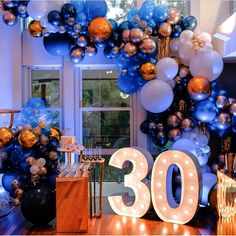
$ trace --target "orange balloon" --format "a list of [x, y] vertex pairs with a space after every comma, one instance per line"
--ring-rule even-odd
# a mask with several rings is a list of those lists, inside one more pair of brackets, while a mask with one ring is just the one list
[[123, 49], [125, 54], [127, 57], [135, 55], [137, 52], [137, 47], [133, 44], [129, 42], [125, 44]]
[[112, 27], [109, 21], [103, 17], [96, 17], [98, 18], [94, 18], [90, 23], [88, 27], [88, 32], [90, 36], [93, 40], [94, 41], [100, 43], [98, 42], [103, 42], [107, 40], [111, 35], [112, 31]]
[[172, 32], [172, 28], [170, 24], [165, 22], [166, 23], [162, 23], [160, 27], [158, 32], [161, 36], [166, 37], [170, 36]]
[[56, 138], [59, 142], [60, 141], [62, 134], [59, 128], [55, 127], [54, 127], [50, 129], [50, 135], [48, 136]]
[[42, 37], [43, 35], [42, 33], [44, 28], [41, 25], [39, 21], [38, 21], [35, 20], [31, 21], [28, 27], [28, 30], [31, 36], [36, 37]]
[[4, 127], [1, 127], [0, 130], [0, 148], [3, 148], [4, 147], [13, 139], [14, 135], [12, 131], [8, 128]]
[[144, 80], [151, 80], [155, 78], [157, 73], [157, 70], [155, 65], [150, 62], [146, 62], [148, 63], [145, 63], [141, 66], [139, 71], [140, 73], [140, 74]]
[[196, 101], [200, 101], [205, 99], [210, 95], [211, 91], [211, 85], [209, 81], [205, 78], [201, 77], [193, 77], [189, 82], [187, 86], [187, 90], [191, 98]]
[[181, 14], [179, 10], [175, 8], [171, 8], [169, 11], [169, 16], [167, 20], [167, 24], [168, 23], [172, 25], [173, 25], [177, 24], [180, 20], [181, 16]]
[[27, 130], [23, 130], [18, 137], [18, 140], [21, 146], [28, 148], [30, 148], [39, 140], [38, 136], [31, 131]]

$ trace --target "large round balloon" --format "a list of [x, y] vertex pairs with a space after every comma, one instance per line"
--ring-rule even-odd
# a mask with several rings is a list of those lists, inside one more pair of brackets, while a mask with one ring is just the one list
[[94, 0], [86, 0], [84, 7], [84, 12], [88, 19], [91, 20], [97, 17], [105, 17], [107, 13], [108, 9], [108, 8], [107, 4], [105, 0], [98, 0], [100, 1]]
[[2, 185], [5, 190], [10, 193], [13, 193], [13, 186], [12, 184], [13, 180], [18, 180], [19, 177], [13, 172], [9, 171], [8, 171], [4, 173], [2, 179]]
[[34, 97], [30, 99], [27, 101], [27, 108], [34, 109], [45, 109], [46, 107], [45, 108], [45, 104], [43, 100], [44, 99], [42, 99], [38, 97]]
[[112, 28], [110, 23], [107, 19], [102, 17], [98, 17], [98, 18], [93, 19], [90, 23], [88, 27], [88, 32], [90, 36], [94, 41], [100, 43], [98, 42], [103, 42], [107, 40], [111, 35], [112, 31]]
[[79, 47], [75, 46], [77, 47], [72, 48], [70, 51], [70, 58], [72, 62], [76, 64], [82, 61], [84, 57], [85, 53], [83, 48]]
[[62, 22], [62, 17], [60, 12], [55, 10], [54, 10], [50, 12], [49, 11], [47, 18], [49, 23], [55, 26], [59, 26]]
[[18, 140], [21, 146], [28, 148], [31, 148], [38, 140], [39, 139], [37, 135], [32, 132], [28, 130], [23, 130], [18, 137]]
[[9, 143], [10, 143], [14, 136], [13, 132], [8, 128], [4, 127], [0, 127], [0, 148], [6, 147], [5, 146]]
[[161, 22], [165, 21], [168, 17], [168, 8], [166, 6], [162, 5], [157, 5], [154, 10], [154, 18], [157, 22]]
[[65, 19], [69, 19], [67, 18], [73, 17], [73, 19], [76, 15], [76, 11], [75, 7], [71, 4], [69, 3], [67, 3], [63, 5], [61, 9], [61, 13], [64, 18]]
[[55, 218], [56, 214], [56, 202], [55, 191], [52, 191], [50, 188], [46, 187], [42, 187], [40, 188], [32, 189], [31, 191], [27, 192], [25, 196], [23, 197], [21, 205], [21, 210], [23, 215], [27, 220], [36, 225], [45, 225], [47, 224]]
[[158, 61], [157, 66], [156, 64], [157, 70], [157, 79], [164, 80], [164, 81], [171, 80], [177, 75], [178, 71], [178, 66], [177, 62], [173, 58], [165, 57]]
[[73, 42], [73, 40], [67, 33], [63, 34], [57, 33], [53, 33], [43, 39], [43, 43], [46, 50], [51, 54], [55, 56], [61, 56], [65, 55], [69, 53], [70, 46]]
[[130, 74], [125, 74], [125, 75], [121, 73], [119, 76], [118, 81], [118, 86], [121, 91], [127, 94], [133, 93], [137, 91], [139, 88], [139, 86], [137, 78], [134, 76], [128, 75]]
[[48, 1], [44, 1], [33, 0], [29, 1], [29, 2], [27, 6], [27, 11], [30, 17], [35, 20], [39, 21], [43, 16], [45, 16], [48, 10], [50, 2]]
[[169, 108], [173, 101], [173, 92], [171, 88], [166, 82], [159, 80], [155, 79], [155, 80], [150, 81], [144, 85], [145, 86], [141, 89], [140, 98], [141, 103], [146, 110], [155, 113], [159, 113], [164, 111]]
[[206, 78], [210, 81], [212, 81], [218, 78], [222, 72], [223, 68], [223, 62], [222, 58], [216, 51], [208, 49], [204, 49], [200, 50], [195, 54], [191, 57], [189, 66], [191, 74], [196, 77], [202, 77]]
[[150, 62], [145, 62], [147, 63], [142, 64], [139, 70], [139, 72], [141, 76], [144, 80], [151, 80], [155, 78], [156, 76], [157, 70], [155, 66], [155, 65]]
[[181, 26], [183, 29], [184, 30], [189, 30], [194, 31], [196, 29], [197, 25], [197, 19], [193, 16], [186, 16], [181, 22]]
[[195, 141], [189, 140], [191, 139], [182, 138], [173, 143], [172, 148], [170, 149], [175, 150], [186, 151], [190, 152], [195, 155], [196, 153], [196, 148], [197, 148], [194, 142]]

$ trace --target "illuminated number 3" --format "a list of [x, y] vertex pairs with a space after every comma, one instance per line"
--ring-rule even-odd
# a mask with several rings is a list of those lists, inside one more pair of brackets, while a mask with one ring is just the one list
[[[200, 168], [197, 160], [194, 155], [180, 151], [169, 150], [159, 155], [154, 164], [152, 172], [151, 191], [151, 195], [154, 208], [157, 214], [163, 221], [182, 224], [189, 222], [195, 214], [198, 207], [201, 185], [199, 170]], [[125, 198], [121, 196], [110, 196], [108, 199], [112, 208], [117, 214], [126, 216], [139, 217], [143, 216], [147, 211], [150, 205], [150, 191], [146, 184], [147, 180], [146, 177], [152, 167], [151, 154], [145, 150], [137, 148], [123, 148], [113, 154], [110, 160], [109, 165], [122, 169], [123, 164], [127, 161], [132, 162], [133, 166], [132, 172], [124, 177], [124, 183], [125, 187], [129, 187], [134, 191], [135, 197], [135, 202], [131, 206], [126, 204], [131, 201], [129, 199], [124, 201]], [[172, 188], [172, 178], [173, 164], [177, 165], [180, 170], [181, 174], [182, 191], [180, 204], [176, 203], [173, 197]]]

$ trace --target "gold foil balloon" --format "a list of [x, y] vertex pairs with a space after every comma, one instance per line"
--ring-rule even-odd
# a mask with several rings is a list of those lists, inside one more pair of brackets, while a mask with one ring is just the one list
[[8, 128], [4, 127], [1, 127], [0, 130], [0, 148], [3, 148], [4, 147], [13, 139], [14, 135], [12, 131]]
[[157, 70], [155, 65], [150, 62], [148, 62], [141, 65], [140, 70], [139, 69], [140, 74], [144, 80], [151, 80], [155, 78], [157, 73]]
[[170, 36], [172, 32], [172, 28], [170, 24], [165, 22], [166, 23], [162, 23], [160, 27], [158, 32], [161, 36], [165, 37], [169, 37]]
[[139, 48], [142, 53], [151, 54], [154, 52], [155, 52], [155, 51], [157, 47], [156, 43], [153, 39], [149, 38], [145, 38], [141, 43], [139, 46]]
[[28, 27], [28, 30], [31, 36], [35, 37], [39, 38], [37, 37], [42, 37], [43, 35], [43, 29], [44, 29], [41, 25], [39, 21], [34, 20], [32, 21], [31, 21]]
[[189, 82], [187, 86], [187, 90], [191, 98], [196, 101], [201, 101], [205, 99], [210, 95], [211, 91], [211, 85], [209, 81], [205, 78], [201, 77], [193, 77]]
[[59, 128], [55, 127], [54, 127], [50, 129], [50, 135], [48, 136], [56, 138], [59, 142], [60, 141], [62, 134]]
[[143, 40], [144, 36], [144, 32], [140, 29], [139, 28], [135, 28], [131, 30], [130, 31], [130, 41], [133, 43], [139, 43]]
[[169, 18], [167, 19], [167, 23], [172, 24], [170, 25], [174, 25], [176, 24], [180, 21], [181, 15], [180, 11], [179, 10], [175, 8], [171, 8], [170, 10], [169, 8]]
[[131, 56], [135, 55], [137, 52], [137, 47], [133, 44], [129, 42], [125, 44], [123, 49], [126, 56], [130, 57]]
[[38, 136], [31, 131], [27, 130], [23, 130], [18, 137], [18, 140], [21, 146], [28, 148], [31, 148], [37, 141], [38, 143]]
[[102, 17], [99, 17], [92, 19], [88, 27], [88, 32], [91, 38], [96, 42], [103, 42], [107, 40], [110, 36], [112, 31], [112, 27], [110, 23], [106, 18]]
[[122, 38], [123, 42], [127, 43], [128, 42], [130, 41], [130, 30], [127, 29], [123, 31], [122, 34]]

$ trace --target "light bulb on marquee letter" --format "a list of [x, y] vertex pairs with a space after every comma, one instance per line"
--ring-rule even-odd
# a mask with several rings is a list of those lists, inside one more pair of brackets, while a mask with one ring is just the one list
[[150, 206], [151, 202], [151, 198], [150, 191], [148, 187], [148, 181], [146, 178], [147, 174], [151, 171], [153, 164], [153, 159], [150, 153], [146, 150], [137, 147], [133, 148], [123, 148], [115, 152], [110, 158], [109, 165], [113, 166], [117, 168], [122, 169], [123, 165], [126, 161], [130, 161], [133, 165], [132, 173], [124, 176], [124, 186], [130, 188], [134, 191], [135, 197], [135, 202], [131, 205], [126, 205], [132, 201], [130, 199], [121, 195], [117, 196], [112, 196], [108, 197], [110, 205], [114, 212], [120, 215], [135, 217], [140, 217], [144, 215], [148, 210]]
[[[152, 195], [152, 202], [155, 210], [158, 216], [164, 221], [173, 223], [184, 224], [188, 222], [192, 219], [195, 214], [198, 207], [200, 197], [201, 181], [200, 167], [196, 158], [193, 154], [181, 151], [170, 150], [160, 154], [155, 161], [152, 173], [151, 191]], [[180, 204], [176, 203], [173, 197], [172, 188], [172, 173], [174, 165], [177, 165], [180, 170], [181, 174], [182, 191]]]

